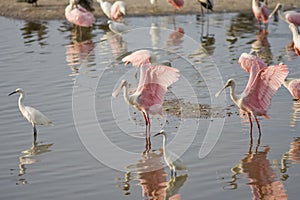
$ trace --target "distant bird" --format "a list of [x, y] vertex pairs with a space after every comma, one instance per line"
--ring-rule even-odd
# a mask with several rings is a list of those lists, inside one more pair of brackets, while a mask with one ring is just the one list
[[184, 0], [167, 0], [168, 3], [172, 5], [171, 6], [174, 8], [174, 12], [176, 12], [176, 9], [179, 10], [183, 7], [184, 3]]
[[160, 135], [164, 136], [163, 137], [163, 151], [164, 159], [169, 168], [170, 168], [171, 174], [172, 177], [176, 177], [176, 171], [179, 170], [187, 170], [187, 168], [184, 164], [179, 158], [178, 156], [170, 151], [166, 148], [166, 144], [167, 136], [165, 131], [163, 130], [160, 131], [160, 132], [154, 135], [154, 137]]
[[287, 78], [284, 82], [284, 86], [288, 89], [292, 96], [293, 96], [294, 100], [300, 100], [300, 79]]
[[238, 61], [239, 65], [240, 63], [241, 68], [245, 70], [246, 72], [250, 73], [252, 67], [253, 67], [257, 68], [255, 69], [256, 73], [260, 70], [267, 67], [267, 64], [257, 56], [252, 53], [254, 53], [256, 52], [253, 52], [249, 54], [247, 53], [242, 53]]
[[91, 12], [95, 10], [93, 7], [93, 0], [75, 0], [76, 4], [80, 5], [81, 6], [87, 10]]
[[112, 20], [115, 21], [123, 21], [123, 18], [126, 14], [126, 3], [123, 1], [117, 1], [113, 3], [111, 7], [110, 15]]
[[209, 10], [213, 11], [214, 1], [215, 0], [198, 0], [198, 2], [199, 2], [201, 6], [201, 11], [203, 16], [203, 8], [207, 9], [207, 14]]
[[36, 6], [38, 6], [37, 3], [38, 0], [17, 0], [17, 2], [26, 2], [32, 4], [32, 6], [38, 7]]
[[65, 16], [68, 21], [80, 27], [92, 27], [95, 22], [95, 18], [92, 13], [88, 11], [84, 8], [78, 4], [77, 5], [76, 0], [70, 0], [69, 3], [69, 4], [65, 9]]
[[252, 10], [254, 15], [258, 22], [259, 26], [261, 25], [261, 22], [265, 25], [265, 29], [267, 29], [268, 25], [268, 15], [269, 17], [268, 11], [269, 13], [266, 3], [266, 1], [254, 0], [252, 0]]
[[293, 35], [293, 46], [295, 51], [298, 56], [300, 56], [300, 37], [298, 27], [292, 23], [291, 24], [290, 22], [289, 27]]
[[97, 0], [98, 4], [99, 3], [102, 10], [105, 15], [110, 19], [111, 19], [111, 8], [112, 4], [110, 2], [101, 0]]
[[269, 16], [270, 19], [276, 12], [278, 13], [280, 18], [288, 23], [292, 23], [296, 25], [296, 26], [300, 26], [300, 13], [293, 10], [285, 11], [283, 11], [283, 5], [279, 3], [278, 3], [275, 8]]
[[[286, 65], [279, 64], [281, 65], [270, 66], [266, 68], [262, 69], [257, 72], [255, 68], [251, 67], [249, 79], [246, 87], [242, 94], [238, 96], [235, 93], [235, 82], [233, 79], [229, 79], [224, 86], [216, 95], [216, 98], [226, 88], [230, 86], [230, 94], [231, 98], [236, 105], [243, 111], [247, 113], [249, 120], [250, 126], [250, 130], [251, 142], [252, 144], [252, 124], [251, 115], [253, 116], [257, 124], [259, 132], [259, 139], [261, 134], [260, 126], [258, 121], [257, 116], [265, 116], [268, 120], [267, 110], [271, 102], [273, 96], [281, 85], [288, 74], [288, 69]], [[255, 63], [258, 65], [258, 62]]]
[[19, 93], [20, 95], [18, 102], [18, 105], [22, 115], [26, 119], [32, 124], [34, 133], [34, 141], [36, 141], [37, 135], [36, 125], [51, 125], [52, 123], [47, 117], [38, 110], [34, 108], [27, 106], [26, 107], [23, 103], [23, 101], [25, 97], [25, 91], [20, 88], [17, 88], [16, 90], [9, 94], [9, 96], [16, 93]]
[[152, 67], [149, 61], [145, 61], [140, 67], [140, 78], [139, 83], [137, 88], [133, 94], [129, 94], [128, 89], [128, 82], [125, 80], [123, 80], [116, 90], [112, 94], [113, 97], [117, 97], [123, 87], [124, 87], [124, 98], [127, 103], [133, 106], [138, 110], [141, 111], [144, 117], [146, 125], [146, 147], [145, 152], [149, 152], [151, 148], [150, 135], [150, 121], [149, 114], [154, 115], [158, 114], [162, 116], [162, 106], [167, 89], [170, 85], [176, 82], [179, 78], [179, 71], [178, 69], [166, 66], [161, 66], [157, 65]]
[[151, 51], [150, 50], [146, 50], [142, 49], [134, 52], [127, 56], [122, 59], [122, 62], [124, 62], [126, 66], [127, 65], [131, 63], [135, 67], [140, 67], [145, 61], [149, 60], [150, 63], [156, 63], [157, 59], [155, 54]]
[[113, 32], [119, 34], [123, 33], [124, 32], [128, 31], [128, 28], [124, 23], [110, 20], [107, 21], [107, 22], [109, 25], [109, 29]]

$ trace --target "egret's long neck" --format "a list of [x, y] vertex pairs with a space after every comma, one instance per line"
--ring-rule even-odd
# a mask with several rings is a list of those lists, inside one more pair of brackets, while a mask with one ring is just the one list
[[128, 104], [133, 105], [133, 104], [130, 98], [128, 91], [128, 84], [124, 84], [123, 87], [123, 93], [124, 99]]
[[235, 103], [237, 104], [238, 100], [238, 98], [236, 94], [235, 93], [235, 84], [231, 84], [230, 87], [230, 94], [231, 98], [234, 102]]
[[18, 105], [20, 110], [24, 110], [24, 106], [25, 107], [23, 103], [24, 97], [25, 99], [25, 94], [24, 93], [20, 93], [20, 96], [18, 101]]
[[167, 137], [164, 133], [163, 136], [163, 148], [164, 152], [163, 152], [165, 155], [166, 147], [166, 142], [167, 138], [165, 137]]

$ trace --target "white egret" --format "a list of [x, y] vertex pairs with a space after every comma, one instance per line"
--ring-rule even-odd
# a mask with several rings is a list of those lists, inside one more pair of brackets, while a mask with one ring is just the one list
[[16, 90], [9, 94], [9, 96], [16, 93], [19, 93], [20, 95], [18, 102], [18, 105], [21, 113], [25, 119], [26, 119], [32, 124], [34, 133], [34, 141], [36, 141], [37, 134], [36, 125], [51, 125], [52, 123], [47, 117], [38, 110], [34, 108], [27, 106], [26, 107], [23, 103], [23, 101], [25, 97], [25, 91], [20, 88], [17, 88]]
[[187, 170], [187, 168], [184, 164], [179, 158], [177, 155], [172, 152], [168, 151], [166, 147], [166, 142], [167, 138], [166, 133], [164, 130], [161, 130], [161, 131], [153, 136], [154, 137], [160, 135], [164, 136], [163, 137], [163, 151], [164, 159], [169, 168], [170, 168], [172, 178], [174, 175], [176, 178], [176, 171], [179, 170]]

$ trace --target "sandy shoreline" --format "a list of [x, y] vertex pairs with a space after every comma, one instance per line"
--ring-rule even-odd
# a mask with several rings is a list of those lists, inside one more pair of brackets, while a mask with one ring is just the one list
[[[0, 3], [0, 15], [3, 16], [17, 19], [32, 20], [42, 20], [61, 19], [65, 19], [64, 14], [64, 10], [67, 5], [69, 1], [67, 0], [38, 0], [38, 7], [34, 7], [30, 4], [26, 3], [18, 2], [15, 0], [2, 0]], [[124, 0], [127, 4], [128, 16], [160, 15], [165, 15], [172, 14], [174, 10], [167, 2], [166, 0], [158, 0], [158, 9], [155, 13], [149, 0]], [[215, 0], [214, 12], [251, 12], [251, 1], [249, 0], [245, 1], [237, 0]], [[191, 14], [200, 13], [200, 6], [197, 0], [185, 0], [184, 6], [182, 10], [178, 11], [179, 14]], [[289, 0], [285, 0], [285, 9], [300, 8], [300, 1]], [[94, 0], [94, 5], [95, 11], [93, 12], [96, 17], [100, 17], [104, 16], [98, 3]], [[269, 8], [272, 10], [279, 1], [275, 1], [269, 0]], [[108, 0], [106, 1], [114, 2], [114, 0]]]

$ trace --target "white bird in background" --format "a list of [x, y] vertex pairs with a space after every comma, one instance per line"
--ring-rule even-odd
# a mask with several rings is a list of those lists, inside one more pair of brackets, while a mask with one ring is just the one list
[[119, 34], [123, 33], [124, 32], [128, 31], [128, 27], [123, 23], [110, 20], [107, 21], [107, 22], [109, 25], [109, 29], [113, 32]]
[[25, 91], [20, 88], [17, 88], [16, 90], [9, 94], [9, 96], [16, 93], [19, 93], [20, 95], [18, 102], [18, 105], [21, 113], [25, 119], [26, 119], [32, 124], [34, 132], [34, 141], [36, 141], [37, 134], [36, 125], [51, 125], [52, 123], [47, 117], [38, 110], [34, 108], [27, 106], [26, 107], [23, 103], [23, 101], [25, 97]]
[[154, 137], [160, 135], [164, 136], [163, 137], [163, 151], [164, 159], [169, 168], [170, 168], [172, 178], [174, 175], [176, 178], [176, 171], [179, 170], [187, 170], [187, 168], [184, 164], [179, 158], [177, 155], [167, 150], [166, 146], [166, 142], [167, 138], [166, 133], [164, 130], [161, 130], [161, 131], [153, 136]]
[[111, 19], [111, 10], [112, 4], [109, 2], [101, 0], [97, 0], [98, 3], [100, 3], [100, 6], [104, 14], [110, 19]]

